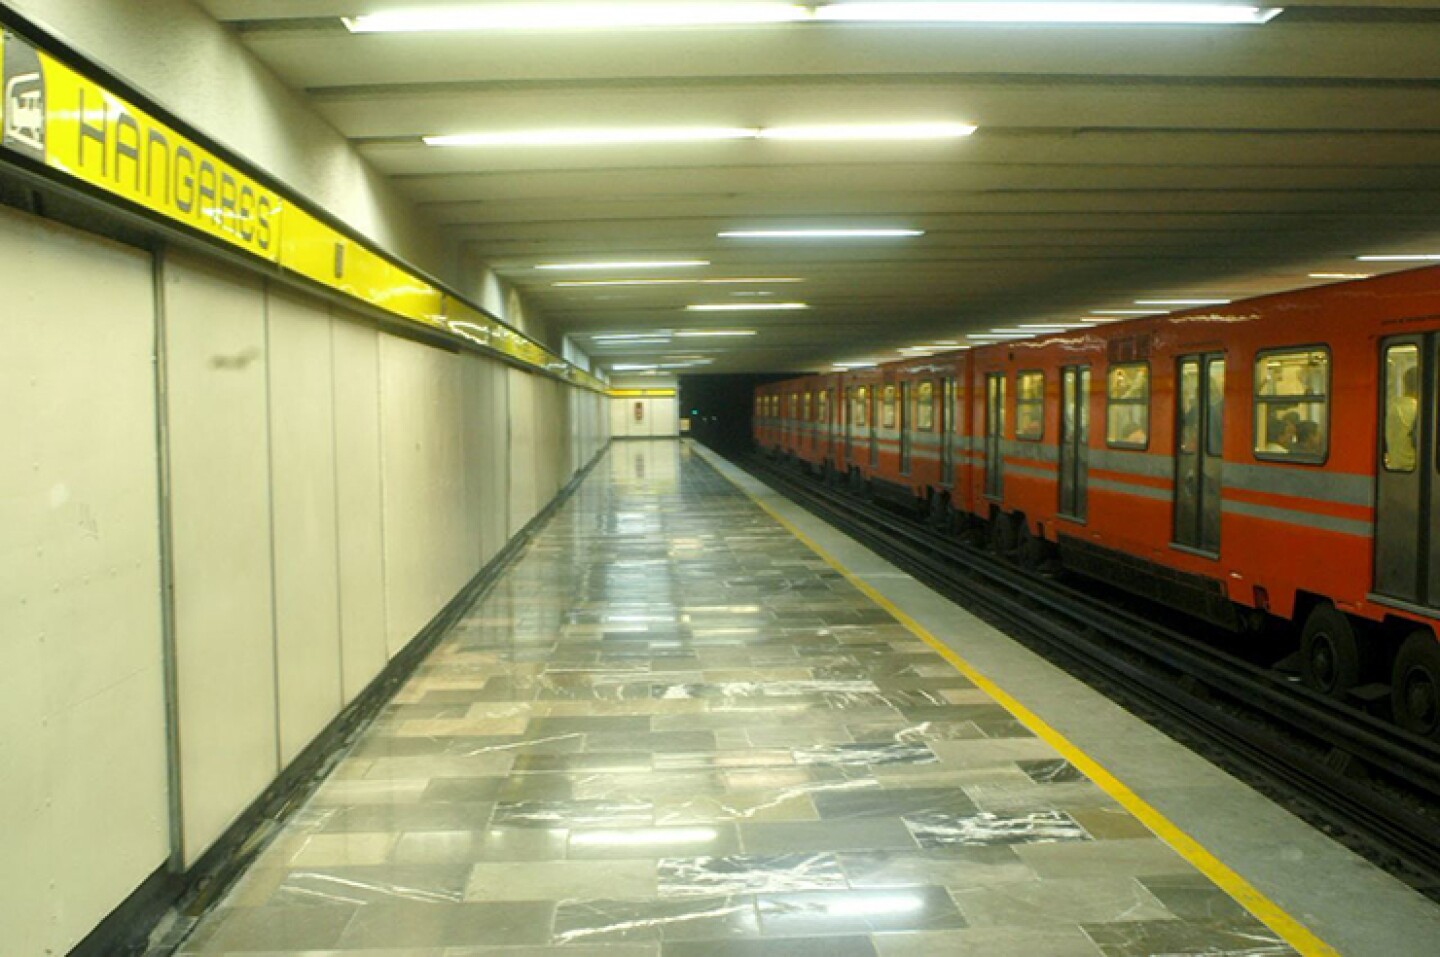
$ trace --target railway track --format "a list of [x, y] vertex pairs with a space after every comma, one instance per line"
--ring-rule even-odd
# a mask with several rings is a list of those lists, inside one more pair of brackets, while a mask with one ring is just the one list
[[971, 611], [977, 613], [1286, 806], [1434, 900], [1440, 901], [1440, 745], [1410, 734], [1384, 720], [1311, 691], [1282, 674], [1221, 653], [1212, 646], [1102, 598], [1037, 574], [857, 495], [825, 487], [795, 470], [753, 455], [737, 463], [796, 502]]

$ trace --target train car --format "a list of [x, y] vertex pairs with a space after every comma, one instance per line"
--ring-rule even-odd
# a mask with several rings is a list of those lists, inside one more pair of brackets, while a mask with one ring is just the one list
[[[950, 508], [985, 523], [993, 546], [1032, 562], [1056, 555], [1065, 565], [1242, 632], [1278, 618], [1297, 625], [1302, 676], [1310, 686], [1336, 696], [1388, 682], [1396, 722], [1420, 733], [1440, 738], [1440, 532], [1433, 517], [1440, 507], [1440, 270], [1427, 269], [974, 349], [957, 377], [955, 423], [968, 423], [968, 435], [956, 435]], [[935, 496], [947, 484], [916, 455], [934, 436], [920, 425], [935, 418], [914, 404], [948, 357], [888, 364], [865, 378], [881, 422], [871, 430], [871, 462], [843, 461], [880, 495]]]
[[878, 462], [870, 476], [871, 488], [878, 495], [915, 510], [939, 516], [965, 505], [968, 473], [968, 423], [962, 413], [967, 386], [969, 359], [965, 352], [912, 360], [883, 368], [879, 395]]

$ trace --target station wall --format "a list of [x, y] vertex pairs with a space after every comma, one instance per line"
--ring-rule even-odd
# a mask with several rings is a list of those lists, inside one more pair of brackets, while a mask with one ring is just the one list
[[[0, 340], [0, 524], [0, 778], [0, 921], [7, 956], [67, 952], [177, 850], [186, 867], [195, 862], [310, 742], [605, 443], [605, 398], [471, 354], [453, 352], [390, 335], [336, 306], [193, 253], [153, 255], [0, 209], [0, 288], [7, 290]], [[172, 626], [165, 628], [164, 575], [172, 581]], [[167, 640], [174, 676], [166, 680]]]
[[653, 396], [613, 397], [610, 401], [610, 432], [616, 437], [674, 437], [679, 435], [678, 399], [673, 396]]

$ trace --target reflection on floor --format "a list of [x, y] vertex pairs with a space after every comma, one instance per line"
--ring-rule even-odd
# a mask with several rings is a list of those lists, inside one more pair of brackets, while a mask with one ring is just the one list
[[619, 443], [497, 587], [476, 605], [184, 949], [191, 954], [364, 954], [374, 957], [540, 957], [769, 957], [980, 954], [989, 956], [1291, 955], [1286, 945], [681, 444]]

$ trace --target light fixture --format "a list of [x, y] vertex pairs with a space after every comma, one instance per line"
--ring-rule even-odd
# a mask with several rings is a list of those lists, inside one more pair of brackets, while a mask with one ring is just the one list
[[1197, 298], [1193, 299], [1171, 299], [1135, 300], [1136, 305], [1167, 306], [1193, 306], [1224, 305], [1230, 303], [1231, 299], [1215, 298]]
[[843, 2], [816, 5], [773, 2], [650, 2], [575, 3], [571, 2], [483, 3], [445, 8], [392, 10], [340, 19], [352, 33], [376, 33], [617, 29], [744, 26], [806, 22], [937, 23], [963, 24], [1016, 23], [1061, 25], [1090, 24], [1260, 25], [1269, 22], [1284, 9], [1214, 3], [1096, 2]]
[[802, 278], [786, 277], [742, 277], [736, 278], [693, 279], [630, 279], [559, 281], [552, 283], [552, 286], [562, 288], [576, 288], [622, 286], [714, 285], [749, 284], [782, 284], [804, 282]]
[[757, 334], [755, 330], [685, 330], [674, 333], [676, 337], [690, 338], [713, 337], [740, 337], [753, 336]]
[[1310, 273], [1308, 278], [1335, 280], [1355, 280], [1372, 278], [1374, 274], [1366, 273], [1325, 273]]
[[1047, 331], [1065, 331], [1077, 327], [1073, 324], [1062, 324], [1050, 323], [1048, 324], [1021, 324], [1017, 327], [1024, 330]]
[[427, 135], [420, 138], [428, 147], [516, 147], [581, 146], [708, 142], [755, 139], [760, 131], [752, 128], [708, 127], [655, 127], [651, 128], [587, 128], [524, 130]]
[[883, 229], [854, 228], [852, 229], [802, 229], [780, 230], [744, 230], [724, 231], [717, 234], [718, 238], [756, 239], [865, 238], [904, 238], [921, 236], [925, 234], [924, 230], [889, 228]]
[[810, 308], [808, 304], [801, 302], [776, 302], [772, 303], [726, 303], [692, 304], [685, 307], [686, 311], [697, 312], [749, 311], [795, 311], [806, 310]]
[[658, 330], [654, 332], [638, 333], [612, 333], [590, 334], [590, 338], [597, 341], [606, 340], [634, 340], [658, 338], [666, 338], [671, 334], [667, 331]]
[[545, 263], [533, 267], [538, 270], [560, 270], [587, 271], [622, 269], [692, 268], [709, 266], [711, 262], [704, 260], [677, 260], [673, 261], [615, 262]]
[[1371, 262], [1427, 262], [1440, 261], [1440, 254], [1396, 254], [1392, 255], [1364, 255], [1355, 257], [1358, 261]]
[[858, 369], [875, 367], [878, 363], [878, 360], [856, 360], [856, 361], [834, 362], [833, 367], [840, 369]]
[[822, 21], [947, 23], [1106, 24], [1257, 25], [1266, 23], [1282, 12], [1284, 8], [1266, 8], [1216, 3], [1096, 2], [1026, 2], [1014, 2], [847, 2], [826, 4], [816, 9], [815, 18]]
[[939, 347], [951, 347], [961, 345], [957, 340], [939, 340], [932, 343], [932, 345]]
[[615, 371], [643, 371], [656, 369], [658, 365], [652, 364], [617, 364], [610, 367]]
[[496, 31], [507, 30], [580, 30], [664, 27], [725, 26], [793, 22], [811, 19], [810, 9], [798, 4], [768, 2], [690, 3], [658, 2], [601, 3], [513, 2], [476, 4], [466, 7], [396, 10], [342, 19], [349, 30], [356, 33]]
[[425, 135], [420, 138], [428, 147], [527, 147], [633, 145], [749, 140], [812, 141], [910, 141], [960, 138], [973, 134], [977, 128], [972, 124], [948, 122], [901, 124], [829, 124], [766, 128], [709, 126], [612, 128], [598, 127], [488, 131]]
[[629, 348], [643, 346], [668, 346], [672, 341], [668, 338], [658, 338], [632, 339], [620, 341], [595, 340], [594, 345], [598, 347], [606, 347]]
[[1147, 316], [1159, 314], [1159, 311], [1152, 309], [1143, 310], [1123, 309], [1114, 309], [1110, 310], [1091, 310], [1091, 315], [1108, 316]]
[[972, 124], [949, 122], [902, 124], [862, 124], [804, 125], [760, 129], [758, 138], [768, 140], [795, 141], [901, 141], [963, 138], [974, 134], [978, 128]]

